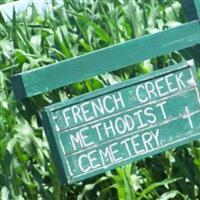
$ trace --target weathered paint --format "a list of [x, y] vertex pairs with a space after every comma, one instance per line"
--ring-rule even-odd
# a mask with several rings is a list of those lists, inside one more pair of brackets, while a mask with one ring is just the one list
[[184, 62], [184, 63], [166, 68], [143, 76], [138, 77], [110, 87], [98, 90], [94, 92], [80, 96], [76, 98], [59, 103], [46, 107], [42, 113], [44, 127], [52, 150], [54, 151], [53, 155], [58, 165], [58, 171], [62, 174], [62, 178], [66, 177], [68, 183], [71, 183], [82, 180], [114, 168], [161, 152], [171, 148], [176, 147], [194, 140], [200, 136], [200, 101], [197, 77], [192, 63]]
[[15, 95], [18, 100], [45, 92], [76, 82], [84, 80], [103, 73], [113, 71], [145, 60], [190, 47], [200, 43], [200, 30], [199, 21], [197, 20], [176, 27], [153, 34], [145, 36], [122, 43], [102, 49], [78, 57], [59, 62], [59, 63], [32, 70], [15, 75], [11, 79]]

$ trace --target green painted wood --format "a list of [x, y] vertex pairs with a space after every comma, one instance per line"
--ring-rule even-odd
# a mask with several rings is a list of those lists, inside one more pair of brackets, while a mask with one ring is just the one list
[[[196, 98], [196, 91], [192, 89], [185, 92], [181, 95], [177, 96], [168, 97], [167, 102], [163, 101], [161, 106], [158, 101], [154, 101], [154, 103], [151, 103], [151, 110], [149, 109], [149, 105], [145, 105], [141, 107], [142, 106], [136, 107], [134, 105], [132, 109], [127, 107], [128, 111], [126, 110], [117, 114], [118, 115], [103, 117], [97, 120], [99, 122], [93, 121], [85, 123], [80, 126], [75, 127], [68, 129], [62, 130], [64, 131], [59, 132], [59, 138], [63, 147], [65, 156], [67, 155], [86, 148], [85, 144], [75, 142], [73, 139], [79, 137], [78, 131], [83, 130], [84, 134], [87, 138], [87, 144], [91, 144], [88, 146], [91, 147], [119, 138], [121, 138], [121, 136], [126, 134], [130, 134], [134, 131], [138, 131], [141, 126], [145, 128], [154, 124], [155, 119], [153, 119], [153, 115], [156, 114], [156, 123], [161, 124], [165, 120], [161, 109], [162, 105], [168, 113], [168, 118], [174, 118], [178, 117], [183, 110], [184, 105], [187, 105], [187, 102], [191, 100]], [[192, 112], [199, 109], [199, 103], [196, 101], [191, 102], [192, 108]], [[114, 127], [112, 133], [108, 132], [108, 128], [112, 125]], [[138, 118], [138, 113], [143, 119], [143, 126]], [[146, 117], [146, 112], [153, 114], [150, 118]], [[129, 125], [124, 124], [126, 123], [129, 124]], [[101, 132], [101, 135], [98, 133]]]
[[59, 170], [57, 170], [58, 175], [60, 178], [61, 182], [66, 182], [66, 178], [68, 175], [66, 172], [64, 164], [65, 164], [65, 160], [64, 160], [63, 156], [59, 156], [63, 153], [59, 150], [61, 149], [56, 147], [59, 146], [59, 141], [57, 140], [57, 136], [53, 134], [51, 125], [47, 114], [43, 112], [42, 121], [43, 119], [43, 124], [45, 124], [45, 131], [47, 138], [49, 142], [49, 144], [53, 159], [55, 163], [55, 164]]
[[183, 6], [184, 12], [188, 20], [188, 21], [192, 21], [198, 19], [198, 18], [197, 10], [196, 9], [194, 0], [182, 0], [182, 4]]
[[197, 110], [196, 113], [189, 113], [192, 115], [191, 118], [194, 128], [192, 130], [187, 121], [183, 118], [179, 118], [173, 121], [169, 121], [169, 123], [163, 124], [158, 127], [154, 127], [150, 130], [146, 130], [138, 133], [131, 136], [124, 137], [120, 139], [110, 142], [103, 144], [97, 148], [93, 148], [85, 150], [84, 152], [79, 152], [65, 157], [69, 165], [69, 173], [71, 173], [71, 182], [76, 182], [104, 172], [126, 164], [129, 164], [134, 161], [134, 162], [168, 150], [190, 142], [199, 139], [200, 135], [200, 126], [199, 122], [200, 118], [200, 110]]
[[[197, 4], [199, 7], [200, 1], [196, 2], [196, 5], [195, 4], [194, 0], [182, 0], [182, 4], [183, 6], [184, 12], [188, 21], [192, 21], [198, 19], [197, 9], [196, 6]], [[200, 64], [200, 45], [196, 45], [193, 47], [189, 48], [185, 50], [182, 51], [184, 52], [181, 52], [185, 59], [187, 59], [187, 60], [192, 58], [196, 60], [194, 61], [199, 64]]]
[[151, 156], [171, 148], [179, 146], [200, 137], [200, 99], [197, 78], [193, 63], [189, 62], [185, 62], [178, 65], [173, 66], [114, 85], [82, 96], [46, 107], [42, 113], [44, 126], [50, 145], [53, 150], [56, 161], [59, 165], [58, 170], [65, 174], [68, 183], [72, 183], [77, 182], [119, 166]]
[[200, 1], [198, 0], [194, 0], [194, 2], [195, 4], [198, 17], [199, 20], [200, 18]]
[[21, 99], [32, 96], [58, 88], [75, 82], [85, 80], [93, 76], [107, 72], [116, 70], [139, 62], [148, 59], [162, 55], [171, 52], [180, 50], [194, 45], [200, 42], [200, 27], [198, 21], [194, 21], [183, 25], [157, 33], [132, 40], [126, 42], [102, 49], [74, 58], [60, 62], [59, 63], [36, 69], [12, 76], [12, 83], [15, 95], [17, 99]]
[[[133, 94], [129, 91], [135, 91], [137, 87], [137, 84], [133, 85], [133, 81], [125, 81], [121, 86], [121, 88], [124, 83], [127, 86], [121, 90], [119, 95], [118, 89], [119, 91], [119, 86], [114, 86], [118, 88], [111, 93], [109, 89], [109, 98], [106, 96], [94, 97], [90, 92], [90, 97], [87, 101], [84, 99], [84, 95], [74, 99], [65, 101], [61, 103], [54, 104], [48, 108], [52, 108], [54, 117], [57, 124], [57, 128], [58, 132], [62, 132], [66, 129], [72, 128], [76, 126], [80, 126], [85, 124], [85, 118], [89, 122], [93, 120], [96, 120], [101, 117], [107, 117], [110, 113], [103, 110], [105, 112], [98, 112], [97, 108], [96, 110], [91, 109], [98, 107], [102, 108], [103, 103], [117, 100], [124, 96], [126, 99], [126, 110], [122, 105], [116, 110], [119, 112], [123, 112], [129, 109], [138, 107], [149, 101], [155, 101], [161, 96], [157, 93], [153, 94], [148, 98], [147, 97], [143, 98], [139, 96], [140, 100], [135, 95], [137, 94]], [[78, 107], [84, 109], [86, 108], [90, 110], [84, 118], [80, 118], [80, 117], [76, 119], [76, 115], [74, 115], [74, 110], [78, 109]], [[163, 85], [162, 98], [170, 94], [168, 90], [167, 85]], [[192, 78], [188, 75], [188, 70], [187, 68], [181, 71], [182, 75], [189, 80]], [[174, 76], [169, 79], [175, 86], [176, 82], [175, 76], [179, 76], [180, 72], [177, 72]], [[156, 83], [159, 78], [155, 79], [151, 82]], [[69, 105], [73, 104], [70, 110], [68, 107], [68, 103]], [[190, 85], [188, 84], [185, 89], [190, 88]], [[166, 84], [166, 80], [163, 79], [162, 82]], [[144, 87], [139, 90], [144, 91]], [[69, 119], [65, 118], [66, 114]], [[166, 71], [170, 70], [167, 67]], [[179, 89], [176, 88], [175, 92]], [[79, 109], [81, 113], [82, 110]], [[145, 88], [148, 86], [144, 86]]]

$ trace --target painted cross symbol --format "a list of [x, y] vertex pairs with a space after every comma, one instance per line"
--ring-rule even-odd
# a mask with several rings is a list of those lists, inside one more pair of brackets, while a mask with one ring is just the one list
[[187, 118], [190, 126], [193, 130], [193, 127], [194, 129], [193, 124], [191, 117], [193, 114], [189, 112], [188, 106], [185, 106], [185, 113], [183, 117], [183, 119], [186, 119]]

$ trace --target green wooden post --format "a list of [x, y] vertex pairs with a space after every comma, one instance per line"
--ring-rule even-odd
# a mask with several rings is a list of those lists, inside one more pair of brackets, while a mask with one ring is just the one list
[[182, 4], [183, 6], [184, 12], [188, 20], [188, 21], [192, 21], [198, 19], [198, 18], [197, 10], [196, 9], [194, 0], [182, 0]]
[[[188, 20], [188, 21], [199, 20], [199, 11], [200, 1], [198, 0], [182, 0], [182, 1], [184, 12]], [[193, 57], [194, 60], [195, 58], [196, 63], [200, 64], [200, 44], [199, 46], [198, 44], [194, 46], [185, 50], [183, 50], [183, 54], [186, 59], [191, 59]]]
[[195, 4], [198, 17], [200, 20], [200, 1], [198, 0], [194, 0]]

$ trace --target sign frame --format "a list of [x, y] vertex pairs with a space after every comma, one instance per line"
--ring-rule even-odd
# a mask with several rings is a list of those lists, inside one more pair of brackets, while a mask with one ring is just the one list
[[[119, 164], [113, 165], [107, 169], [100, 169], [97, 174], [96, 172], [87, 173], [83, 176], [77, 177], [73, 177], [68, 167], [69, 165], [68, 161], [64, 158], [63, 152], [57, 133], [54, 131], [56, 127], [53, 127], [54, 122], [53, 122], [51, 114], [55, 109], [60, 109], [64, 107], [71, 106], [78, 103], [86, 101], [92, 98], [110, 93], [133, 85], [142, 83], [148, 80], [152, 80], [158, 77], [162, 77], [162, 76], [188, 68], [192, 71], [193, 77], [196, 84], [195, 86], [197, 91], [197, 97], [200, 103], [199, 97], [198, 84], [197, 86], [198, 80], [195, 75], [196, 73], [194, 63], [189, 61], [183, 63], [164, 68], [165, 69], [158, 70], [151, 73], [134, 78], [106, 88], [99, 89], [91, 93], [84, 94], [80, 96], [61, 102], [45, 107], [43, 111], [41, 112], [42, 116], [43, 125], [47, 136], [54, 160], [58, 170], [59, 175], [64, 183], [66, 180], [69, 184], [86, 179], [93, 176], [98, 174], [103, 173], [108, 170], [112, 170], [118, 166], [125, 165], [125, 164], [130, 163], [130, 160], [125, 161], [120, 165]], [[178, 141], [177, 143], [162, 147], [154, 151], [147, 153], [133, 159], [132, 158], [132, 162], [134, 162], [142, 159], [159, 153], [167, 150], [174, 147], [180, 146], [187, 143], [199, 138], [200, 133], [198, 133], [193, 135], [185, 140]]]

